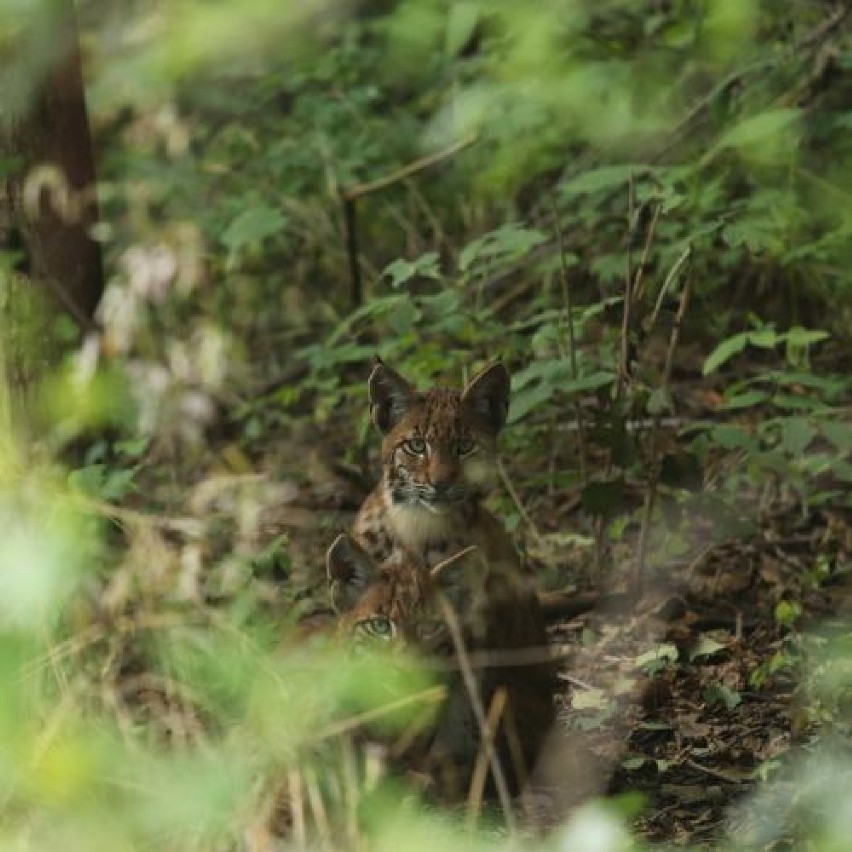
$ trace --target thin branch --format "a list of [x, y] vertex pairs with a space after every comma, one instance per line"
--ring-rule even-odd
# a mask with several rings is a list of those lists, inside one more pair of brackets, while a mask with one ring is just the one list
[[[560, 277], [563, 301], [565, 309], [568, 334], [568, 345], [572, 377], [576, 381], [579, 377], [576, 353], [576, 341], [573, 314], [573, 308], [569, 284], [564, 237], [556, 206], [554, 203], [554, 227], [556, 232], [559, 247], [560, 269]], [[579, 397], [575, 401], [575, 414], [577, 419], [580, 448], [579, 456], [581, 481], [584, 487], [587, 483], [586, 450], [585, 430], [581, 403]]]
[[351, 737], [343, 736], [341, 743], [342, 754], [343, 794], [345, 805], [345, 815], [346, 830], [353, 849], [357, 849], [359, 845], [358, 812], [359, 806], [359, 793], [357, 763], [355, 751]]
[[586, 691], [590, 691], [596, 688], [592, 686], [592, 685], [571, 675], [561, 672], [557, 673], [558, 679]]
[[447, 159], [475, 142], [479, 135], [472, 133], [447, 148], [417, 160], [388, 175], [378, 179], [342, 189], [339, 194], [344, 214], [344, 225], [350, 280], [350, 302], [353, 310], [363, 305], [363, 284], [360, 266], [357, 217], [357, 202], [362, 197], [387, 188]]
[[426, 701], [438, 704], [446, 698], [446, 687], [438, 685], [418, 692], [352, 716], [330, 725], [318, 733], [316, 738], [320, 740], [333, 738], [340, 734], [358, 729], [364, 725], [394, 713], [403, 708]]
[[355, 198], [349, 198], [344, 195], [342, 200], [344, 215], [344, 224], [346, 240], [346, 247], [350, 279], [350, 305], [353, 310], [359, 308], [363, 303], [363, 286], [360, 268], [357, 215], [357, 204]]
[[298, 768], [291, 768], [287, 774], [287, 784], [293, 824], [293, 835], [297, 848], [304, 848], [307, 840], [304, 793], [301, 773]]
[[683, 265], [689, 257], [692, 251], [692, 246], [688, 245], [681, 254], [669, 272], [659, 292], [651, 318], [650, 325], [655, 323], [661, 309], [664, 298], [668, 291], [671, 284], [674, 280]]
[[524, 522], [529, 528], [537, 541], [542, 541], [543, 537], [536, 524], [526, 509], [521, 499], [510, 478], [502, 461], [498, 459], [497, 466], [498, 474], [503, 485], [516, 507]]
[[453, 156], [460, 151], [472, 145], [478, 138], [478, 134], [472, 133], [444, 149], [412, 162], [389, 175], [342, 190], [341, 197], [345, 200], [356, 200], [364, 196], [386, 188], [416, 174]]
[[322, 849], [333, 849], [332, 834], [328, 817], [316, 775], [311, 765], [305, 765], [302, 770], [308, 799], [321, 844]]
[[633, 299], [637, 302], [644, 296], [644, 289], [642, 285], [644, 273], [660, 213], [662, 209], [662, 205], [657, 205], [655, 209], [642, 252], [639, 265], [636, 271], [633, 287]]
[[99, 322], [88, 315], [66, 289], [52, 275], [46, 275], [38, 280], [45, 284], [50, 291], [80, 329], [88, 334], [102, 334], [103, 330]]
[[852, 4], [848, 3], [841, 3], [833, 15], [804, 36], [794, 45], [794, 49], [798, 49], [810, 46], [825, 39], [833, 29], [839, 26], [852, 11]]
[[620, 351], [619, 366], [616, 376], [615, 396], [616, 400], [621, 398], [624, 382], [629, 374], [629, 333], [633, 286], [633, 280], [631, 264], [632, 260], [631, 246], [633, 237], [633, 173], [631, 172], [628, 182], [628, 212], [627, 225], [628, 265], [624, 289], [624, 296], [620, 337]]
[[477, 757], [468, 793], [467, 808], [467, 824], [469, 830], [474, 830], [481, 808], [485, 785], [487, 777], [489, 748], [493, 750], [495, 734], [506, 707], [508, 695], [506, 688], [501, 686], [495, 693], [492, 699], [487, 716], [485, 736], [489, 737], [488, 741], [484, 740]]
[[[655, 441], [653, 447], [648, 486], [646, 492], [635, 569], [632, 580], [633, 592], [637, 598], [641, 595], [644, 583], [649, 533], [654, 506], [656, 500], [660, 469]], [[673, 324], [666, 356], [661, 388], [664, 392], [668, 390], [676, 347], [678, 342], [682, 322], [688, 304], [692, 278], [687, 277], [681, 295], [678, 310]], [[652, 434], [656, 435], [656, 428]], [[677, 267], [683, 264], [678, 262]]]
[[469, 662], [458, 618], [453, 608], [441, 595], [438, 600], [458, 658], [461, 675], [470, 700], [473, 711], [483, 739], [483, 746], [486, 751], [508, 830], [514, 835], [516, 828], [508, 785], [493, 742], [489, 735], [488, 722], [473, 670]]
[[684, 762], [689, 767], [723, 781], [727, 783], [742, 786], [745, 780], [744, 778], [739, 778], [723, 771], [702, 765], [687, 757]]

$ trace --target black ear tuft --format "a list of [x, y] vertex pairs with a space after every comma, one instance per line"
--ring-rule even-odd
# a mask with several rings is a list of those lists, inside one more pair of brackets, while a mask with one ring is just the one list
[[384, 364], [377, 355], [375, 365], [368, 381], [369, 405], [372, 420], [382, 433], [387, 433], [396, 425], [416, 398], [416, 393], [412, 385], [395, 371]]
[[343, 533], [338, 536], [327, 551], [326, 562], [329, 589], [332, 605], [337, 612], [345, 612], [354, 606], [377, 575], [378, 570], [372, 559], [350, 535]]
[[501, 361], [486, 368], [475, 377], [465, 389], [462, 395], [462, 402], [474, 413], [488, 424], [496, 435], [505, 424], [508, 415], [510, 388], [510, 379], [508, 371]]

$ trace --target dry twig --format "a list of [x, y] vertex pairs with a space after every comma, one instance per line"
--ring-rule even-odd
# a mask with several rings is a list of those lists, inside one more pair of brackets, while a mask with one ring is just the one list
[[484, 740], [479, 752], [472, 776], [468, 794], [467, 809], [467, 824], [470, 831], [475, 827], [481, 808], [487, 774], [489, 749], [494, 749], [494, 738], [504, 712], [507, 700], [507, 690], [501, 687], [495, 692], [490, 705], [486, 721], [486, 729], [485, 734], [489, 737], [490, 743]]
[[443, 597], [439, 597], [439, 603], [451, 637], [455, 651], [458, 656], [462, 678], [470, 700], [480, 731], [494, 780], [497, 792], [509, 832], [515, 834], [516, 827], [511, 805], [511, 799], [505, 775], [489, 732], [488, 721], [473, 670], [469, 662], [458, 618], [452, 607]]
[[[641, 594], [644, 583], [648, 541], [651, 521], [657, 493], [660, 471], [660, 466], [656, 444], [653, 440], [657, 430], [652, 431], [652, 454], [648, 486], [646, 492], [634, 573], [632, 578], [633, 592], [637, 598]], [[682, 322], [688, 303], [691, 283], [691, 279], [687, 276], [681, 295], [678, 310], [673, 324], [666, 356], [661, 388], [665, 393], [668, 389], [675, 351], [677, 346]], [[678, 270], [681, 266], [687, 252], [675, 265]]]

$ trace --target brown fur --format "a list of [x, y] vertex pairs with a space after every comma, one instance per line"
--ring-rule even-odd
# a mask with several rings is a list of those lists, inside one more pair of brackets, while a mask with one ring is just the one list
[[372, 420], [382, 432], [382, 479], [361, 507], [353, 527], [353, 535], [375, 560], [383, 563], [399, 551], [406, 551], [429, 567], [470, 544], [479, 546], [491, 564], [519, 564], [512, 542], [498, 520], [480, 504], [484, 496], [492, 489], [496, 474], [497, 437], [508, 413], [509, 377], [504, 365], [497, 363], [478, 374], [462, 392], [439, 387], [421, 393], [395, 371], [378, 361], [368, 382]]
[[[474, 662], [478, 694], [487, 709], [498, 690], [506, 690], [507, 705], [496, 742], [499, 758], [513, 792], [518, 792], [526, 782], [554, 720], [555, 665], [546, 659], [522, 665], [499, 665], [500, 652], [537, 651], [547, 655], [547, 635], [537, 598], [517, 571], [505, 566], [491, 566], [476, 552], [433, 569], [400, 550], [380, 566], [351, 538], [342, 534], [329, 549], [327, 564], [332, 602], [339, 614], [339, 632], [352, 641], [400, 642], [432, 657], [459, 660], [438, 601], [442, 597], [453, 607], [461, 627], [465, 649]], [[481, 746], [481, 729], [475, 717], [467, 688], [457, 670], [447, 677], [447, 697], [426, 751], [424, 768], [435, 780], [441, 798], [458, 800], [466, 793]]]

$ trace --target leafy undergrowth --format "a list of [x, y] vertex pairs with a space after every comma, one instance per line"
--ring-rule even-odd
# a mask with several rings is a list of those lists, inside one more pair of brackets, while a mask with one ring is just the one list
[[[102, 188], [101, 225], [108, 286], [97, 315], [101, 333], [84, 341], [64, 368], [29, 390], [26, 423], [3, 385], [0, 400], [0, 562], [0, 843], [17, 848], [235, 848], [273, 843], [265, 828], [279, 821], [293, 842], [344, 848], [517, 848], [504, 826], [474, 834], [416, 801], [416, 786], [382, 779], [381, 761], [358, 738], [368, 721], [394, 742], [413, 736], [437, 697], [427, 672], [403, 665], [398, 682], [294, 630], [301, 615], [325, 627], [324, 551], [350, 520], [378, 472], [364, 392], [371, 357], [377, 353], [419, 383], [459, 382], [488, 359], [504, 357], [514, 376], [496, 509], [544, 588], [600, 592], [597, 609], [551, 628], [563, 660], [562, 737], [552, 768], [566, 797], [540, 819], [574, 813], [580, 821], [541, 842], [548, 849], [630, 849], [625, 818], [651, 843], [843, 850], [849, 842], [849, 711], [850, 393], [848, 244], [850, 8], [845, 4], [554, 2], [535, 15], [515, 3], [358, 3], [351, 19], [308, 3], [203, 4], [190, 1], [104, 8], [99, 2], [79, 3]], [[2, 251], [3, 271], [19, 267], [16, 251]], [[574, 810], [599, 795], [611, 809]], [[3, 32], [15, 40], [21, 23], [14, 12]]]
[[[508, 458], [494, 507], [507, 520], [543, 588], [600, 591], [597, 608], [551, 627], [553, 643], [563, 660], [559, 702], [562, 738], [548, 757], [562, 800], [543, 806], [533, 821], [550, 826], [596, 796], [631, 802], [633, 826], [648, 841], [692, 846], [729, 840], [754, 848], [784, 848], [811, 832], [812, 808], [776, 791], [796, 788], [800, 754], [818, 752], [821, 742], [844, 732], [843, 678], [820, 693], [821, 670], [832, 670], [831, 647], [846, 637], [852, 516], [837, 483], [812, 481], [804, 492], [797, 474], [809, 459], [797, 459], [786, 477], [770, 476], [757, 446], [702, 447], [701, 437], [718, 428], [735, 437], [752, 436], [774, 416], [765, 401], [731, 410], [696, 365], [694, 375], [671, 387], [681, 418], [630, 422], [637, 444], [679, 462], [680, 477], [660, 478], [654, 507], [645, 512], [649, 483], [636, 478], [640, 467], [618, 472], [587, 432], [585, 448], [573, 435], [571, 453], [585, 452], [586, 486], [549, 487], [550, 456], [541, 451]], [[90, 640], [68, 639], [80, 664], [93, 652], [99, 696], [94, 703], [156, 741], [221, 749], [221, 738], [250, 755], [271, 736], [269, 759], [240, 766], [258, 796], [246, 804], [245, 828], [262, 839], [274, 813], [286, 832], [293, 832], [293, 795], [332, 845], [335, 822], [355, 806], [315, 780], [347, 769], [345, 737], [341, 762], [335, 731], [353, 730], [373, 701], [387, 705], [389, 687], [368, 674], [351, 675], [349, 657], [313, 657], [315, 646], [290, 636], [286, 626], [308, 615], [325, 627], [324, 553], [331, 539], [348, 525], [372, 481], [376, 454], [367, 452], [353, 465], [344, 422], [361, 416], [364, 401], [354, 401], [319, 428], [309, 419], [280, 442], [216, 440], [206, 446], [206, 468], [179, 460], [157, 445], [100, 443], [88, 448], [89, 463], [72, 476], [77, 489], [88, 490], [85, 506], [109, 519], [113, 539], [100, 557], [108, 568], [93, 587], [89, 614], [78, 616], [97, 625]], [[765, 441], [762, 449], [780, 470], [790, 454], [783, 441]], [[767, 824], [764, 797], [775, 790], [786, 811]], [[291, 786], [284, 818], [275, 795], [283, 771]], [[806, 418], [814, 454], [824, 412]], [[593, 423], [600, 400], [584, 396], [581, 411]], [[297, 654], [277, 669], [272, 660], [287, 646]], [[398, 688], [428, 694], [429, 684], [415, 680]], [[748, 464], [764, 474], [740, 476]], [[276, 734], [276, 712], [288, 731]], [[782, 416], [779, 433], [794, 431]], [[637, 563], [643, 536], [646, 564]], [[268, 681], [261, 667], [278, 671]]]

